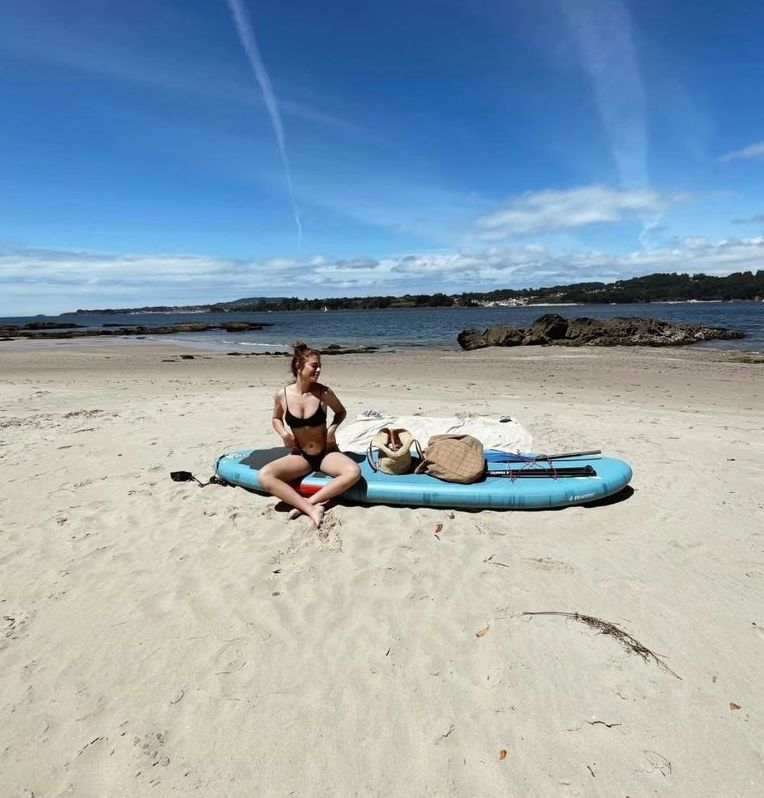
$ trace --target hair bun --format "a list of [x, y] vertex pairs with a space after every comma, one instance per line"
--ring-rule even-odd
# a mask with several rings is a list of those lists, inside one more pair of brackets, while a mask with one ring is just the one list
[[301, 341], [296, 341], [292, 346], [294, 352], [291, 363], [291, 371], [293, 376], [297, 376], [298, 371], [311, 355], [320, 357], [320, 351], [312, 347]]

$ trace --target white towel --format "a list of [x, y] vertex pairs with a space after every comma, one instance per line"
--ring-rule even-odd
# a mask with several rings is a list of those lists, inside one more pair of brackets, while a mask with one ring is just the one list
[[517, 453], [523, 453], [532, 451], [532, 436], [516, 419], [502, 421], [497, 417], [485, 416], [457, 417], [394, 416], [375, 410], [366, 410], [355, 418], [343, 423], [337, 433], [337, 443], [342, 451], [365, 452], [376, 432], [383, 427], [396, 427], [408, 429], [424, 448], [433, 434], [469, 434], [480, 440], [486, 449]]

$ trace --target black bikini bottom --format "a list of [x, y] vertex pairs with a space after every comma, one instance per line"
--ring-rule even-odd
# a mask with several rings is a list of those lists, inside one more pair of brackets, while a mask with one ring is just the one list
[[303, 457], [314, 471], [319, 471], [322, 462], [325, 456], [330, 453], [338, 449], [325, 449], [320, 452], [315, 454], [310, 454], [301, 450], [293, 452]]

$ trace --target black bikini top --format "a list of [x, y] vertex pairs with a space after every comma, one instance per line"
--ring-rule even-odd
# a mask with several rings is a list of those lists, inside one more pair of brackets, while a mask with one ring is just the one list
[[319, 401], [319, 405], [315, 412], [310, 417], [300, 418], [295, 416], [289, 411], [287, 397], [287, 391], [285, 387], [285, 403], [286, 407], [285, 418], [286, 422], [291, 429], [306, 427], [314, 427], [323, 426], [327, 420], [326, 411], [324, 410], [321, 398], [325, 389], [323, 387]]

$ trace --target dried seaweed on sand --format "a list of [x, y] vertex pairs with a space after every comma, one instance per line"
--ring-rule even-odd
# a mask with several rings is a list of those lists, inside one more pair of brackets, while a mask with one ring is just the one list
[[662, 659], [627, 632], [611, 623], [595, 617], [577, 613], [558, 611], [539, 611], [535, 612], [522, 612], [523, 616], [561, 616], [584, 624], [596, 630], [600, 633], [615, 638], [629, 652], [639, 655], [646, 662], [651, 661], [676, 678], [682, 680], [680, 676], [669, 667]]

